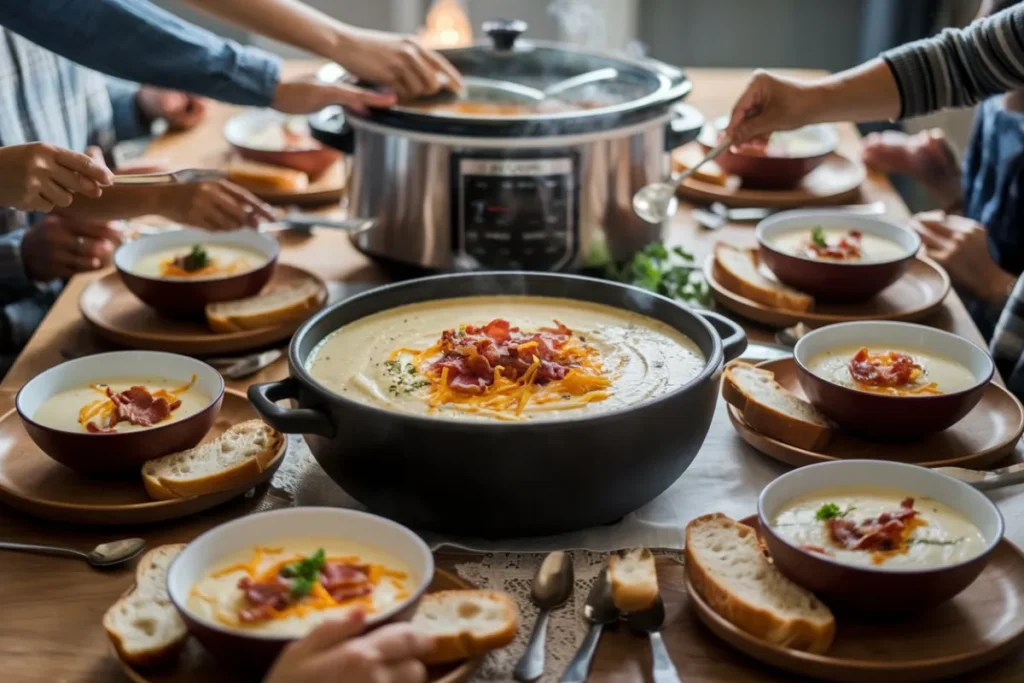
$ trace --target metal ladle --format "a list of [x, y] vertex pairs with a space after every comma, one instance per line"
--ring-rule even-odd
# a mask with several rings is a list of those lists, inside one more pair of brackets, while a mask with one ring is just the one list
[[652, 224], [659, 224], [676, 213], [678, 206], [678, 201], [676, 197], [676, 190], [679, 185], [706, 163], [714, 159], [731, 145], [731, 138], [726, 136], [717, 146], [708, 152], [700, 162], [690, 168], [683, 171], [674, 171], [667, 181], [654, 182], [646, 185], [636, 192], [633, 197], [632, 203], [634, 211], [640, 218]]
[[88, 552], [84, 552], [69, 548], [54, 546], [8, 542], [0, 542], [0, 550], [11, 550], [57, 556], [71, 557], [86, 561], [92, 566], [98, 568], [109, 568], [125, 563], [140, 554], [146, 548], [146, 542], [140, 538], [128, 538], [100, 544]]

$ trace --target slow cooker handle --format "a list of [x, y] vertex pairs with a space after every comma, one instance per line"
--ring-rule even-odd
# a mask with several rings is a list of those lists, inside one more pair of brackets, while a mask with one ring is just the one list
[[292, 409], [279, 406], [276, 402], [285, 399], [298, 399], [298, 385], [294, 379], [288, 378], [278, 381], [252, 385], [248, 388], [247, 396], [258, 413], [269, 425], [280, 432], [288, 434], [313, 434], [333, 439], [338, 431], [325, 415], [315, 410], [307, 408]]
[[695, 312], [707, 320], [722, 338], [725, 362], [729, 362], [739, 357], [746, 350], [748, 342], [746, 334], [743, 328], [733, 321], [720, 314], [704, 310], [696, 310]]
[[339, 106], [331, 106], [308, 116], [308, 123], [313, 138], [325, 145], [350, 155], [354, 153], [355, 136], [353, 128], [348, 124], [343, 109]]
[[665, 151], [669, 152], [698, 138], [706, 120], [705, 116], [693, 106], [685, 104], [678, 104], [672, 108], [673, 116], [666, 124], [665, 143]]

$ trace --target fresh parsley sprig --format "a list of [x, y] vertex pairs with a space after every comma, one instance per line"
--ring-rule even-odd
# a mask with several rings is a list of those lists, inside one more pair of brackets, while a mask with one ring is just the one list
[[325, 564], [326, 558], [324, 548], [319, 548], [314, 554], [301, 560], [284, 566], [280, 571], [280, 575], [292, 580], [290, 589], [293, 597], [300, 598], [310, 594]]
[[709, 289], [692, 254], [680, 246], [669, 247], [659, 242], [649, 245], [635, 254], [633, 258], [620, 267], [613, 264], [607, 265], [605, 273], [606, 277], [629, 284], [682, 301], [706, 306], [711, 302]]
[[845, 514], [837, 504], [830, 502], [824, 504], [819, 507], [815, 514], [815, 519], [819, 521], [825, 521], [829, 519], [840, 517]]
[[823, 249], [828, 246], [824, 231], [824, 229], [820, 226], [816, 226], [811, 231], [811, 242], [818, 247]]

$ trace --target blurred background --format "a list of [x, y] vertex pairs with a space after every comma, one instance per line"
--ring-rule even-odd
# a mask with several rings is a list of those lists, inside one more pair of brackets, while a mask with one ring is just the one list
[[[415, 33], [436, 46], [458, 45], [475, 37], [483, 20], [499, 17], [523, 19], [529, 23], [529, 35], [535, 39], [548, 39], [648, 55], [684, 67], [759, 67], [839, 70], [859, 63], [892, 46], [932, 34], [945, 27], [966, 25], [975, 16], [980, 0], [375, 0], [304, 0], [312, 5], [357, 26]], [[226, 26], [183, 7], [174, 0], [156, 0], [161, 5], [215, 31], [244, 43], [256, 44], [289, 58], [303, 55], [292, 48]], [[963, 149], [970, 127], [972, 111], [939, 114], [905, 123], [902, 127], [909, 132], [931, 127], [942, 127], [958, 152]], [[932, 208], [925, 194], [896, 179], [897, 186], [913, 210]], [[864, 130], [878, 130], [885, 125], [866, 126]]]

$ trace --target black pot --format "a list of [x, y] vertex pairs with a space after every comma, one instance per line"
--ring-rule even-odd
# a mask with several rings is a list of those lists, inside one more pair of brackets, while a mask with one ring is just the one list
[[[705, 439], [716, 405], [722, 364], [741, 354], [747, 345], [744, 331], [734, 323], [716, 314], [691, 310], [667, 298], [633, 287], [585, 277], [546, 273], [494, 272], [435, 276], [382, 287], [335, 304], [310, 319], [296, 333], [289, 348], [289, 379], [251, 386], [247, 395], [268, 424], [285, 433], [303, 433], [316, 459], [334, 481], [373, 511], [417, 528], [488, 537], [523, 536], [561, 532], [614, 522], [658, 496], [686, 470]], [[479, 295], [526, 295], [560, 297], [611, 305], [663, 321], [691, 338], [706, 356], [705, 368], [690, 382], [678, 390], [631, 407], [574, 420], [528, 423], [472, 422], [397, 413], [344, 398], [317, 383], [304, 369], [305, 359], [320, 341], [343, 325], [371, 314], [415, 302]], [[298, 408], [283, 408], [275, 402], [293, 398]]]

